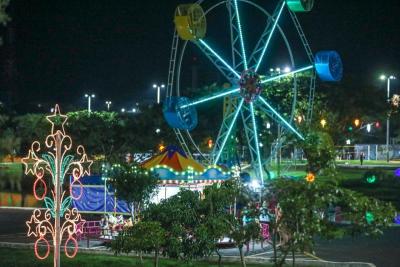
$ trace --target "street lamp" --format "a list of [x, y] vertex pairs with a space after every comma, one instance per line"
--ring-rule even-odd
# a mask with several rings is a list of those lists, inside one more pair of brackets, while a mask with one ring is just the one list
[[157, 104], [161, 103], [160, 102], [160, 92], [161, 88], [165, 88], [165, 85], [163, 84], [159, 85], [157, 84], [153, 84], [153, 88], [157, 89]]
[[360, 119], [356, 119], [354, 120], [354, 124], [356, 127], [360, 126], [361, 122]]
[[110, 107], [112, 103], [111, 101], [105, 101], [105, 104], [107, 105], [107, 109], [109, 112], [110, 108]]
[[[386, 137], [386, 152], [387, 162], [389, 162], [389, 146], [390, 128], [390, 114], [388, 114], [387, 117]], [[388, 76], [384, 75], [382, 75], [381, 74], [380, 79], [384, 81], [386, 80], [387, 82], [387, 101], [390, 105], [390, 81], [396, 79], [396, 77], [392, 75]]]
[[326, 125], [327, 123], [327, 121], [325, 119], [321, 119], [320, 123], [323, 129]]
[[85, 94], [85, 97], [88, 98], [88, 111], [90, 114], [91, 110], [91, 99], [96, 97], [95, 96], [94, 94]]

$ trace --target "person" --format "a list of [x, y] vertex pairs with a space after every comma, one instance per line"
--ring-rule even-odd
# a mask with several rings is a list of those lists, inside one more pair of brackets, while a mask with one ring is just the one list
[[363, 163], [365, 157], [364, 152], [361, 152], [359, 157], [360, 159], [360, 163], [362, 167]]

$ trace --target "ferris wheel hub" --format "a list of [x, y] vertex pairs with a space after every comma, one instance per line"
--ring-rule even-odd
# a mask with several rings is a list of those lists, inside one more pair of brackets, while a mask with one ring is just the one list
[[242, 72], [241, 77], [239, 81], [240, 89], [240, 94], [247, 104], [255, 101], [258, 97], [260, 94], [262, 90], [261, 79], [259, 75], [255, 71], [251, 70], [246, 70]]

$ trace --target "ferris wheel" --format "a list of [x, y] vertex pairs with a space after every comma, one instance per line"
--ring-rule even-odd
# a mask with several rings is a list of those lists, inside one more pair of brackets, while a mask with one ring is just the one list
[[[306, 89], [308, 105], [305, 117], [311, 121], [316, 79], [317, 75], [322, 81], [335, 82], [341, 80], [343, 71], [341, 58], [337, 52], [328, 50], [319, 52], [314, 56], [296, 14], [298, 12], [310, 12], [314, 4], [314, 0], [278, 0], [274, 11], [270, 13], [264, 5], [266, 1], [246, 0], [200, 0], [195, 3], [179, 5], [176, 9], [174, 21], [175, 27], [170, 58], [168, 81], [163, 110], [166, 121], [174, 131], [184, 151], [190, 156], [194, 152], [202, 153], [198, 145], [191, 134], [198, 124], [197, 107], [208, 104], [212, 101], [224, 99], [224, 115], [210, 157], [210, 164], [218, 165], [227, 154], [227, 145], [231, 140], [234, 129], [241, 124], [243, 129], [249, 154], [249, 161], [256, 176], [262, 186], [267, 173], [264, 166], [266, 160], [260, 152], [259, 131], [264, 125], [257, 114], [265, 114], [289, 134], [293, 135], [297, 138], [304, 139], [303, 135], [297, 130], [293, 123], [296, 110], [299, 83], [297, 77], [305, 72], [309, 73], [309, 81]], [[213, 66], [214, 70], [223, 76], [230, 87], [217, 90], [208, 95], [188, 99], [181, 85], [182, 73], [185, 68], [184, 59], [188, 46], [195, 46]], [[226, 16], [217, 16], [228, 20], [225, 32], [229, 34], [229, 51], [218, 52], [218, 38], [206, 37], [207, 27], [219, 27], [223, 24], [207, 25], [208, 17], [218, 12], [224, 12]], [[283, 114], [269, 98], [265, 93], [273, 83], [275, 87], [283, 79], [290, 80], [288, 111]], [[269, 73], [268, 58], [272, 56], [271, 48], [275, 43], [281, 46], [290, 63], [290, 70], [283, 73]], [[258, 13], [257, 28], [263, 29], [255, 44], [251, 47], [247, 37], [253, 34], [252, 29], [246, 26], [252, 12]], [[289, 27], [282, 23], [283, 17], [287, 17], [292, 26], [290, 31], [295, 32], [296, 39], [290, 38], [285, 30]], [[292, 48], [295, 45], [302, 48], [306, 61], [298, 60]], [[226, 59], [223, 54], [230, 54]]]

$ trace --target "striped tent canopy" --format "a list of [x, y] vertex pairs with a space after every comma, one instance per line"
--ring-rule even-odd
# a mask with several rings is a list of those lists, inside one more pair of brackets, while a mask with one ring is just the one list
[[207, 168], [198, 162], [186, 155], [183, 150], [175, 146], [168, 146], [163, 152], [142, 163], [142, 167], [146, 168], [156, 174], [163, 183], [171, 183], [175, 184], [186, 183], [212, 183], [225, 180], [229, 178], [229, 173], [224, 171], [219, 166], [211, 166]]

